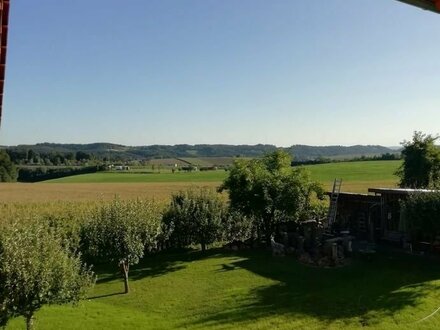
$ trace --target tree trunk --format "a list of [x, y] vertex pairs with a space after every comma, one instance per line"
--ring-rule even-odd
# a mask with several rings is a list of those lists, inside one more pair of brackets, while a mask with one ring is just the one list
[[270, 216], [266, 215], [263, 219], [264, 229], [265, 237], [266, 241], [266, 245], [267, 247], [271, 247], [271, 237], [273, 233], [272, 227], [271, 224], [271, 220]]
[[201, 248], [202, 252], [205, 252], [206, 250], [206, 244], [205, 243], [201, 243]]
[[34, 328], [34, 314], [35, 313], [31, 312], [29, 313], [25, 316], [26, 320], [26, 329], [29, 330], [33, 330]]
[[123, 274], [124, 282], [124, 292], [125, 294], [129, 293], [129, 285], [128, 280], [129, 266], [128, 262], [124, 261], [123, 260], [120, 264], [121, 270], [122, 276]]

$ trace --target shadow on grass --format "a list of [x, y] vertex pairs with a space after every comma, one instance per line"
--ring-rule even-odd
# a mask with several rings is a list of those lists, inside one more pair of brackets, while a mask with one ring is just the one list
[[431, 261], [412, 256], [387, 252], [374, 256], [372, 261], [353, 260], [352, 264], [342, 268], [329, 269], [315, 268], [302, 265], [292, 258], [272, 258], [268, 252], [249, 252], [236, 255], [245, 259], [222, 265], [218, 272], [229, 272], [241, 268], [277, 282], [273, 285], [255, 288], [230, 306], [222, 306], [217, 310], [213, 310], [204, 318], [186, 325], [205, 327], [232, 324], [237, 324], [271, 316], [311, 316], [329, 325], [336, 320], [356, 318], [360, 326], [374, 325], [383, 317], [389, 316], [406, 307], [416, 306], [429, 291], [438, 290], [438, 286], [429, 283], [429, 281], [440, 279], [440, 265]]
[[[140, 262], [140, 263], [131, 267], [129, 273], [129, 281], [136, 281], [150, 276], [151, 278], [165, 275], [169, 273], [178, 271], [186, 268], [185, 264], [194, 261], [201, 260], [206, 258], [223, 257], [220, 250], [214, 249], [203, 252], [196, 250], [185, 249], [170, 252], [168, 251], [162, 252], [144, 257]], [[98, 275], [97, 285], [117, 280], [122, 280], [122, 276], [118, 269], [117, 264], [103, 264], [95, 266], [95, 271]]]
[[93, 300], [97, 299], [110, 297], [119, 295], [123, 295], [125, 293], [123, 292], [117, 292], [119, 293], [115, 293], [100, 295], [86, 298], [86, 300]]

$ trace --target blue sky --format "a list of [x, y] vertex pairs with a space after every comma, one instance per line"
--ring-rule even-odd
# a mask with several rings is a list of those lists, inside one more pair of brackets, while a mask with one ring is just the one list
[[11, 10], [3, 121], [0, 133], [0, 145], [46, 142], [80, 143], [109, 142], [131, 145], [197, 143], [251, 144], [264, 143], [286, 146], [294, 144], [329, 145], [377, 144], [396, 145], [417, 130], [435, 134], [440, 132], [440, 16], [391, 0], [354, 1], [350, 0], [313, 1], [305, 0], [125, 0], [14, 0]]

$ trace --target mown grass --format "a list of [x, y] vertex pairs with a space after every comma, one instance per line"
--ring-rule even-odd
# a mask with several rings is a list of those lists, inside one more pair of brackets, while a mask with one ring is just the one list
[[327, 164], [310, 165], [305, 167], [310, 171], [312, 178], [320, 182], [330, 189], [334, 179], [337, 178], [342, 178], [343, 180], [342, 190], [352, 192], [361, 192], [366, 193], [369, 187], [394, 187], [397, 185], [398, 179], [395, 173], [401, 164], [403, 162], [399, 161], [374, 161], [352, 162], [331, 163]]
[[[73, 176], [46, 181], [53, 183], [111, 183], [152, 182], [219, 182], [228, 176], [228, 172], [223, 170], [215, 171], [189, 172], [180, 172], [172, 173], [168, 170], [163, 173], [141, 173], [119, 172], [103, 172]], [[343, 178], [346, 182], [387, 181], [396, 181], [397, 179], [394, 173], [400, 165], [402, 161], [366, 161], [362, 162], [347, 162], [311, 165], [303, 166], [310, 171], [314, 179], [324, 183], [332, 181], [336, 178]]]
[[335, 178], [342, 178], [345, 182], [362, 181], [375, 181], [382, 180], [387, 181], [392, 180], [396, 182], [397, 178], [394, 174], [397, 169], [401, 165], [401, 161], [397, 160], [398, 161], [374, 161], [352, 162], [347, 162], [311, 165], [305, 166], [311, 173], [313, 178], [321, 182], [331, 181]]
[[44, 181], [48, 183], [141, 183], [146, 182], [150, 183], [175, 182], [220, 182], [227, 176], [227, 172], [223, 170], [216, 171], [184, 172], [179, 172], [173, 173], [169, 171], [165, 171], [162, 173], [141, 173], [119, 172], [102, 172], [73, 176], [57, 179]]
[[[440, 314], [421, 322], [417, 322], [437, 309], [440, 304], [440, 263], [414, 256], [385, 252], [374, 256], [372, 260], [354, 259], [350, 265], [341, 268], [327, 269], [310, 267], [300, 264], [293, 257], [273, 258], [268, 251], [250, 251], [239, 253], [212, 250], [204, 254], [199, 252], [167, 253], [148, 257], [131, 272], [131, 294], [122, 295], [123, 283], [109, 268], [99, 268], [99, 281], [87, 300], [82, 302], [78, 307], [62, 306], [47, 307], [37, 313], [37, 328], [42, 329], [290, 329], [436, 329], [440, 327]], [[6, 329], [22, 329], [24, 325], [23, 319], [14, 319]]]

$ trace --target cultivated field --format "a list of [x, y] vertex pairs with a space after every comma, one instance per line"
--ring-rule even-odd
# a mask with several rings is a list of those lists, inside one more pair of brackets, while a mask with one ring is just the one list
[[[104, 172], [74, 176], [37, 183], [22, 183], [0, 184], [0, 202], [29, 202], [34, 201], [39, 202], [57, 200], [89, 200], [112, 199], [116, 194], [122, 198], [148, 197], [159, 199], [167, 199], [171, 193], [190, 187], [217, 187], [227, 175], [227, 171], [220, 170], [216, 171], [194, 172], [191, 173], [163, 171], [159, 173], [115, 172]], [[393, 174], [400, 165], [400, 161], [369, 161], [367, 162], [354, 162], [323, 164], [306, 166], [314, 179], [320, 181], [327, 189], [331, 188], [332, 183], [335, 178], [343, 178], [343, 191], [358, 192], [367, 192], [368, 187], [392, 187], [396, 185], [397, 179]]]

